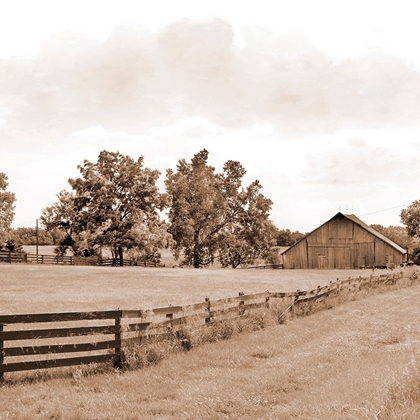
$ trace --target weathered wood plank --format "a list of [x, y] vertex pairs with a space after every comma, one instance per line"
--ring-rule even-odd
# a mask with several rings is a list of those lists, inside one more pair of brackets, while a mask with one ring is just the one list
[[118, 332], [118, 328], [114, 325], [109, 325], [107, 326], [77, 327], [73, 328], [48, 329], [36, 330], [4, 331], [0, 333], [0, 341], [15, 340], [37, 339], [61, 337], [84, 336], [98, 334], [115, 334]]
[[182, 312], [183, 308], [182, 306], [169, 306], [171, 307], [156, 308], [152, 309], [153, 314], [156, 315], [163, 315], [180, 312], [181, 310]]
[[3, 349], [3, 353], [5, 357], [18, 356], [26, 356], [44, 354], [54, 354], [67, 353], [91, 351], [109, 349], [114, 349], [120, 345], [120, 341], [116, 340], [112, 340], [108, 341], [104, 341], [91, 343], [84, 343], [60, 345], [33, 346], [29, 347], [12, 347]]
[[109, 363], [117, 361], [118, 356], [115, 354], [106, 354], [104, 355], [98, 355], [81, 357], [58, 359], [54, 359], [38, 361], [28, 362], [7, 363], [7, 364], [0, 365], [0, 373], [23, 371], [28, 370], [43, 369], [50, 368], [71, 366], [78, 365], [87, 365], [93, 363]]
[[139, 309], [141, 310], [123, 310], [122, 313], [122, 318], [143, 318], [147, 316], [149, 311]]
[[158, 330], [164, 328], [177, 326], [182, 325], [188, 323], [188, 320], [193, 319], [203, 319], [209, 317], [209, 313], [196, 314], [193, 314], [186, 316], [163, 321], [156, 323], [149, 322], [143, 323], [136, 323], [124, 324], [124, 328], [123, 333], [127, 332], [127, 333], [139, 331], [139, 332], [144, 331], [152, 332], [154, 330]]
[[183, 306], [183, 310], [186, 312], [192, 312], [205, 309], [208, 307], [208, 302], [201, 302], [203, 303], [199, 303], [188, 305]]
[[153, 325], [155, 325], [150, 322], [146, 322], [142, 323], [134, 323], [124, 324], [123, 333], [128, 332], [142, 331], [146, 330], [149, 326]]
[[211, 310], [210, 312], [210, 316], [212, 317], [216, 317], [224, 314], [241, 311], [242, 312], [248, 310], [257, 309], [261, 308], [266, 307], [267, 303], [265, 302], [256, 302], [258, 303], [253, 303], [235, 306], [221, 309], [217, 310]]
[[297, 301], [297, 303], [301, 303], [306, 302], [313, 300], [318, 296], [314, 295], [306, 295], [304, 296], [300, 296]]
[[32, 323], [57, 322], [87, 320], [115, 319], [121, 317], [122, 311], [118, 310], [114, 310], [112, 311], [77, 312], [57, 313], [24, 314], [8, 315], [0, 315], [0, 323], [4, 324], [23, 323]]
[[270, 297], [276, 298], [280, 298], [291, 297], [295, 296], [295, 292], [273, 292], [275, 293], [270, 293]]
[[170, 306], [168, 307], [156, 308], [148, 310], [126, 310], [122, 311], [122, 318], [145, 318], [156, 315], [164, 315], [177, 313], [183, 311], [183, 306]]
[[266, 298], [270, 296], [272, 294], [269, 292], [261, 292], [263, 293], [259, 293], [247, 295], [243, 295], [235, 297], [223, 299], [215, 300], [211, 301], [211, 306], [215, 306], [226, 303], [233, 303], [237, 302], [238, 303], [242, 301], [254, 300]]

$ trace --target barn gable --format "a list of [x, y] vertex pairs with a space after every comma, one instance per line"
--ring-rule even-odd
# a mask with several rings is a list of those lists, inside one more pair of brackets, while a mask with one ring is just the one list
[[341, 269], [384, 266], [393, 266], [402, 264], [406, 251], [388, 238], [371, 228], [354, 215], [345, 215], [339, 212], [331, 219], [307, 235], [294, 245], [282, 252], [284, 268], [321, 269]]

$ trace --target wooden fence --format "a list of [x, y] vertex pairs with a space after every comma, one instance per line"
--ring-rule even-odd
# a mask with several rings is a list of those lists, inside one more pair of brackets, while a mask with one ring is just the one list
[[76, 262], [76, 258], [72, 256], [47, 255], [27, 254], [27, 262], [38, 264], [45, 264], [68, 265], [74, 265]]
[[[92, 363], [111, 362], [118, 363], [121, 345], [120, 327], [121, 311], [101, 311], [99, 312], [79, 312], [9, 315], [0, 315], [0, 380], [3, 380], [4, 373], [45, 368], [69, 366]], [[80, 321], [87, 322], [89, 325], [80, 325]], [[4, 362], [9, 358], [13, 358], [11, 363]], [[68, 357], [76, 353], [79, 357]], [[64, 323], [67, 327], [61, 328]], [[40, 329], [38, 324], [43, 325]]]
[[0, 262], [15, 263], [27, 262], [27, 254], [25, 253], [4, 252], [3, 252], [0, 252]]
[[[127, 341], [141, 343], [159, 338], [164, 338], [185, 326], [193, 324], [197, 327], [233, 317], [243, 316], [253, 310], [268, 306], [271, 293], [265, 292], [257, 294], [247, 295], [212, 301], [207, 298], [203, 302], [186, 306], [173, 306], [144, 310], [125, 310], [94, 312], [78, 312], [10, 315], [0, 315], [0, 380], [4, 380], [4, 373], [28, 370], [70, 366], [93, 363], [112, 363], [116, 366], [120, 365], [121, 348]], [[86, 322], [82, 325], [73, 326], [82, 321]]]
[[[164, 265], [159, 263], [153, 263], [127, 259], [123, 259], [123, 266], [131, 266], [152, 267], [164, 267]], [[119, 259], [107, 258], [98, 258], [97, 261], [97, 265], [104, 266], [120, 266], [120, 261]]]
[[283, 264], [273, 264], [269, 265], [261, 265], [248, 267], [246, 268], [253, 269], [282, 269], [284, 268]]
[[[102, 258], [97, 256], [91, 257], [62, 256], [56, 255], [49, 255], [24, 253], [0, 252], [0, 262], [13, 263], [28, 263], [37, 264], [60, 265], [85, 265], [108, 266], [120, 266], [120, 262], [119, 259], [107, 258]], [[123, 259], [123, 266], [159, 267], [164, 267], [164, 264], [135, 261], [137, 260]]]
[[280, 303], [277, 308], [283, 308], [278, 316], [279, 323], [289, 311], [298, 311], [301, 316], [314, 312], [314, 305], [318, 305], [320, 309], [325, 309], [327, 296], [344, 293], [352, 295], [366, 288], [376, 288], [382, 285], [394, 284], [404, 275], [400, 272], [383, 275], [344, 280], [338, 280], [312, 290], [291, 292], [268, 292], [246, 295], [240, 293], [237, 297], [215, 300], [207, 298], [203, 302], [184, 306], [173, 306], [144, 310], [129, 310], [8, 315], [0, 315], [0, 381], [4, 381], [4, 373], [19, 371], [95, 363], [112, 363], [118, 368], [122, 362], [121, 357], [125, 343], [142, 343], [148, 340], [175, 334], [185, 327], [199, 328], [225, 320], [245, 316], [260, 308], [269, 308], [275, 302]]

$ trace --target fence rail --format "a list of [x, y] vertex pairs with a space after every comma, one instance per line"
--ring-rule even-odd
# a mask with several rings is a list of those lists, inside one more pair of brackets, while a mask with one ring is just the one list
[[[136, 342], [141, 343], [174, 334], [184, 327], [199, 328], [228, 319], [246, 316], [256, 310], [270, 307], [273, 302], [280, 302], [283, 309], [278, 317], [279, 323], [289, 311], [297, 311], [304, 315], [313, 312], [315, 305], [324, 310], [326, 298], [331, 295], [338, 296], [343, 293], [353, 295], [365, 289], [376, 288], [382, 285], [392, 285], [405, 275], [401, 271], [383, 275], [335, 281], [327, 285], [310, 290], [290, 292], [265, 292], [238, 296], [215, 300], [207, 298], [202, 302], [184, 306], [172, 306], [150, 309], [121, 310], [109, 311], [28, 314], [8, 314], [0, 315], [0, 381], [4, 381], [4, 373], [94, 363], [113, 363], [117, 368], [122, 362], [122, 352], [126, 343]], [[417, 274], [409, 279], [417, 279]]]
[[[58, 313], [7, 315], [0, 315], [0, 380], [4, 381], [4, 373], [11, 372], [94, 363], [108, 363], [113, 362], [118, 365], [120, 359], [121, 339], [120, 322], [122, 311], [113, 311]], [[99, 321], [101, 325], [92, 325], [72, 326], [68, 323], [81, 322]], [[59, 344], [44, 342], [52, 339], [63, 338], [63, 342]], [[36, 325], [30, 329], [26, 328], [32, 324]], [[42, 328], [37, 327], [37, 324], [43, 324]], [[28, 359], [31, 355], [37, 357]], [[69, 353], [75, 357], [69, 357]]]
[[253, 269], [283, 269], [284, 267], [284, 265], [282, 264], [272, 264], [270, 265], [261, 265], [248, 267], [246, 268]]
[[39, 264], [47, 264], [74, 265], [76, 261], [75, 257], [71, 256], [48, 255], [27, 254], [27, 262]]
[[14, 263], [27, 262], [27, 254], [25, 253], [4, 252], [3, 252], [0, 252], [0, 262]]
[[[103, 258], [98, 256], [90, 257], [66, 256], [38, 254], [25, 253], [5, 252], [0, 252], [0, 262], [13, 263], [28, 263], [37, 264], [60, 265], [86, 265], [109, 266], [121, 266], [119, 258]], [[159, 267], [164, 267], [164, 264], [140, 261], [129, 259], [123, 259], [123, 266]]]

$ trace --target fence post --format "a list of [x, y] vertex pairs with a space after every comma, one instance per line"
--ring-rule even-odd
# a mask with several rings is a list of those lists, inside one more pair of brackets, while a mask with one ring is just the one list
[[205, 297], [205, 301], [207, 304], [206, 311], [207, 309], [209, 317], [204, 319], [206, 324], [211, 322], [211, 317], [210, 312], [211, 304], [210, 299], [209, 297]]
[[[240, 301], [239, 304], [239, 315], [243, 315], [245, 312], [243, 308], [242, 309], [243, 305], [244, 307], [245, 301]], [[239, 292], [239, 296], [244, 296], [244, 293], [243, 292]]]
[[114, 363], [114, 368], [119, 369], [122, 367], [121, 348], [121, 327], [122, 309], [115, 320], [116, 331], [115, 336], [116, 345], [115, 349], [116, 359]]
[[[4, 343], [0, 338], [0, 368], [4, 363], [4, 353], [3, 351], [4, 347]], [[4, 373], [2, 372], [0, 372], [0, 383], [3, 383], [4, 381]], [[3, 332], [4, 324], [0, 324], [0, 333]]]
[[12, 255], [10, 251], [9, 254], [9, 263], [12, 264]]

